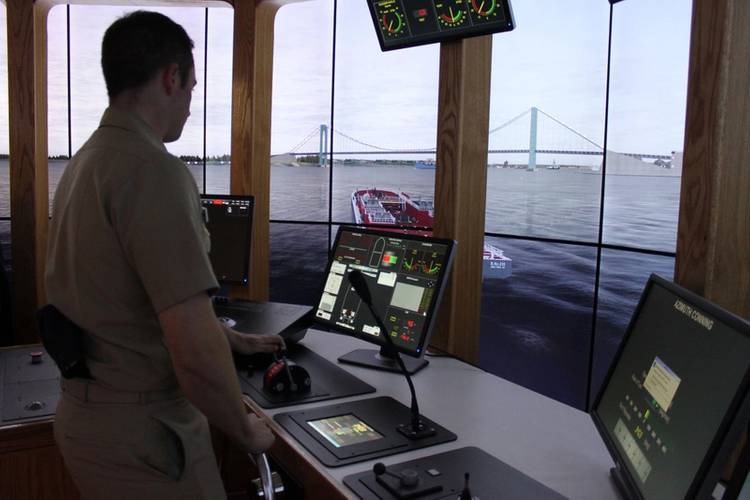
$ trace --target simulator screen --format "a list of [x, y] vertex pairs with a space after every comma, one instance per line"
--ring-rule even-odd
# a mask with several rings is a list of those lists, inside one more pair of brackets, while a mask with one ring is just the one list
[[338, 416], [310, 421], [307, 422], [316, 432], [337, 448], [377, 440], [384, 437], [373, 429], [363, 421], [352, 414]]
[[201, 195], [201, 200], [204, 220], [210, 236], [211, 247], [209, 253], [214, 272], [218, 281], [223, 284], [248, 285], [248, 275], [252, 219], [254, 200], [252, 196], [235, 196]]
[[[400, 351], [413, 356], [419, 356], [430, 332], [443, 283], [449, 267], [453, 241], [418, 236], [405, 235], [393, 232], [341, 228], [334, 246], [325, 284], [319, 303], [315, 311], [316, 321], [344, 333], [349, 333], [374, 343], [384, 345], [382, 334], [387, 333]], [[381, 332], [369, 310], [349, 283], [348, 273], [356, 268], [364, 274], [371, 294], [374, 307], [389, 331]]]
[[368, 0], [372, 19], [383, 51], [460, 38], [514, 30], [515, 25], [509, 0]]
[[639, 496], [649, 499], [684, 498], [693, 496], [702, 479], [698, 477], [712, 459], [744, 395], [750, 359], [750, 325], [689, 294], [670, 283], [652, 276], [633, 319], [618, 358], [592, 411], [592, 415], [610, 450]]

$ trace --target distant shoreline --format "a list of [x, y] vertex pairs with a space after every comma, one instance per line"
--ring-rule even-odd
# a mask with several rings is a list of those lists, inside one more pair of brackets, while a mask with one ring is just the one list
[[[669, 168], [652, 163], [626, 159], [627, 163], [620, 162], [616, 157], [607, 166], [607, 176], [668, 177], [680, 178], [682, 173], [681, 165]], [[601, 175], [601, 169], [591, 165], [580, 165], [553, 163], [538, 163], [533, 171], [528, 170], [528, 165], [524, 163], [487, 163], [487, 170], [524, 172], [555, 175], [560, 174]], [[436, 168], [418, 168], [417, 164], [425, 160], [373, 159], [348, 159], [335, 159], [333, 163], [336, 168], [380, 168], [413, 169], [434, 173]], [[270, 167], [275, 168], [286, 167], [284, 168], [327, 169], [329, 165], [320, 166], [319, 164], [305, 161], [295, 161], [294, 155], [272, 155], [270, 161]], [[204, 162], [207, 168], [231, 167], [231, 161], [211, 159]], [[52, 157], [47, 159], [50, 165], [58, 165], [69, 162], [69, 158]], [[181, 158], [189, 168], [203, 167], [204, 161], [188, 160]], [[7, 166], [10, 159], [0, 154], [0, 168]]]

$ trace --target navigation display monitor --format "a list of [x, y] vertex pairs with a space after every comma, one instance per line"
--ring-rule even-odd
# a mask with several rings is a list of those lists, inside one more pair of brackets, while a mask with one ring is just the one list
[[310, 421], [306, 423], [336, 448], [352, 445], [382, 439], [382, 435], [373, 429], [363, 421], [352, 414], [338, 416]]
[[326, 281], [315, 312], [316, 321], [334, 330], [353, 335], [382, 346], [386, 342], [373, 316], [349, 283], [348, 273], [356, 268], [363, 273], [368, 285], [375, 311], [380, 315], [397, 350], [419, 358], [428, 339], [435, 317], [443, 286], [450, 268], [453, 246], [453, 241], [422, 236], [407, 235], [392, 231], [342, 227], [338, 231], [326, 273]]
[[211, 246], [209, 254], [215, 275], [220, 283], [246, 286], [248, 282], [248, 276], [253, 209], [255, 199], [251, 196], [243, 196], [213, 195], [207, 194], [201, 196], [203, 215], [210, 238]]
[[510, 0], [368, 0], [371, 16], [383, 51], [455, 39], [513, 30], [515, 26]]
[[658, 499], [708, 497], [717, 483], [727, 453], [748, 421], [746, 397], [750, 364], [750, 324], [668, 281], [652, 274], [629, 326], [628, 331], [591, 413], [595, 423], [618, 466], [612, 473], [628, 498]]

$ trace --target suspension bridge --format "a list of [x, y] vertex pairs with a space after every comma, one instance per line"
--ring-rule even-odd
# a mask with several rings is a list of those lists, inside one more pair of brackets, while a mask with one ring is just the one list
[[[528, 155], [528, 169], [534, 169], [537, 164], [537, 155], [570, 155], [582, 157], [601, 157], [604, 153], [603, 147], [599, 144], [560, 120], [538, 108], [533, 107], [489, 130], [488, 154], [517, 154]], [[386, 147], [359, 139], [338, 129], [333, 129], [334, 155], [338, 157], [368, 155], [429, 155], [437, 153], [435, 147]], [[330, 130], [326, 124], [315, 127], [287, 153], [296, 157], [317, 157], [320, 165], [324, 165], [328, 158], [329, 136]], [[672, 160], [672, 154], [654, 153], [627, 152], [620, 154], [640, 160], [667, 161]]]

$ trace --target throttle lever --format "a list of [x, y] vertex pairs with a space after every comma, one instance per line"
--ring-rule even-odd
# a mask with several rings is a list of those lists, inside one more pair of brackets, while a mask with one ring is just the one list
[[275, 494], [274, 478], [270, 466], [268, 459], [265, 453], [261, 453], [257, 454], [253, 453], [248, 453], [249, 457], [259, 470], [263, 497], [267, 500], [274, 500]]

